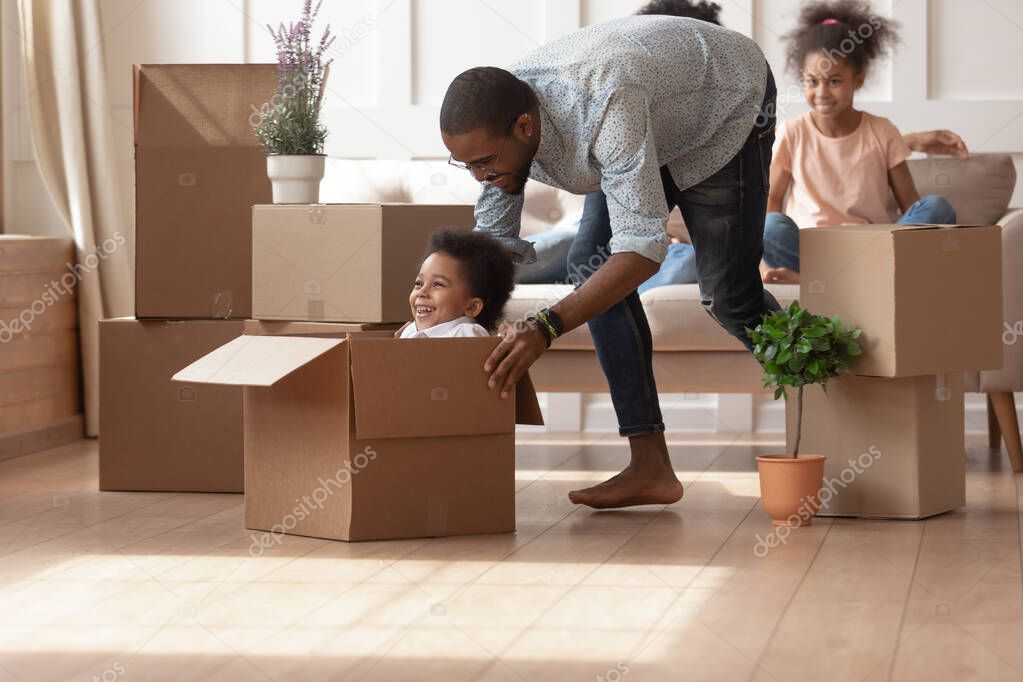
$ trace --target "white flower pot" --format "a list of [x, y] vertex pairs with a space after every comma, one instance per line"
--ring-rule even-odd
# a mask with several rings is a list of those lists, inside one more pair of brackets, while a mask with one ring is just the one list
[[319, 187], [325, 171], [325, 155], [267, 155], [267, 173], [272, 185], [273, 204], [310, 204], [319, 202]]

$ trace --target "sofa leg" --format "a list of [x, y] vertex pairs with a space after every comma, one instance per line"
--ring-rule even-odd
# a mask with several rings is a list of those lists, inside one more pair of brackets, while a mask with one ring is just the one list
[[1023, 447], [1015, 407], [1014, 396], [1012, 392], [995, 392], [988, 394], [1000, 429], [1004, 437], [1006, 448], [1014, 472], [1023, 472]]
[[990, 394], [986, 394], [989, 448], [994, 449], [1000, 449], [1001, 445], [1001, 431], [998, 425], [998, 421], [995, 413]]

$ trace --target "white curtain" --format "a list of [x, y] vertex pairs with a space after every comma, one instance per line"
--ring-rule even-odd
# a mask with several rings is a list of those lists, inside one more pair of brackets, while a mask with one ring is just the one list
[[97, 0], [18, 0], [23, 42], [22, 48], [32, 135], [38, 166], [54, 204], [73, 235], [77, 247], [79, 280], [77, 284], [86, 435], [98, 435], [98, 395], [99, 373], [98, 320], [132, 314], [134, 306], [130, 254], [133, 239], [124, 209], [123, 196], [112, 134], [113, 119], [106, 84], [102, 33]]

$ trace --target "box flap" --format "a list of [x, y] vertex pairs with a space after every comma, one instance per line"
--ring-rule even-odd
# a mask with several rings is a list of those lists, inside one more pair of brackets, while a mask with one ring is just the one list
[[308, 337], [240, 336], [199, 359], [176, 373], [171, 379], [181, 382], [254, 386], [270, 386], [297, 369], [342, 343], [344, 339]]
[[516, 386], [515, 393], [515, 409], [516, 423], [523, 425], [544, 425], [543, 417], [530, 376], [528, 372], [521, 377]]
[[133, 68], [134, 91], [133, 112], [136, 146], [163, 147], [171, 149], [237, 146], [261, 148], [261, 143], [252, 133], [251, 122], [272, 99], [278, 85], [277, 64], [136, 64]]
[[513, 402], [501, 399], [499, 393], [487, 387], [487, 375], [483, 369], [484, 362], [498, 342], [497, 338], [393, 339], [369, 339], [352, 336], [350, 340], [356, 435], [361, 439], [508, 433], [514, 431]]

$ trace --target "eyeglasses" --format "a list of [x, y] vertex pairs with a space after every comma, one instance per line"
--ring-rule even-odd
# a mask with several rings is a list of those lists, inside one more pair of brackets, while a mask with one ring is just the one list
[[[493, 167], [486, 167], [472, 163], [466, 163], [455, 160], [450, 153], [448, 163], [453, 166], [467, 171], [475, 177], [478, 173], [482, 175], [482, 181], [491, 181], [504, 173], [498, 171]], [[492, 163], [495, 165], [499, 163], [501, 155], [518, 119], [521, 114], [515, 116], [509, 125], [498, 152], [495, 157]]]

